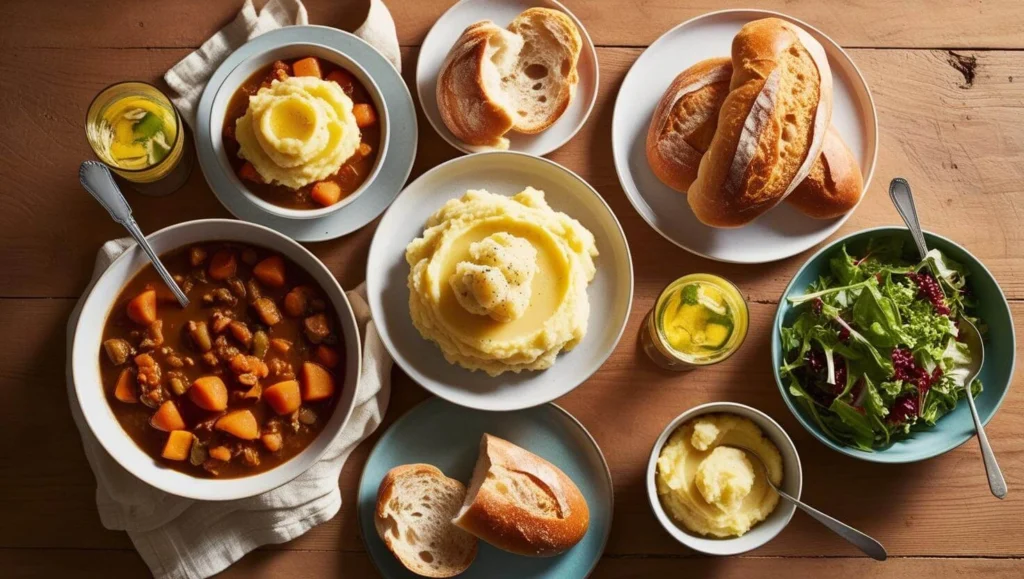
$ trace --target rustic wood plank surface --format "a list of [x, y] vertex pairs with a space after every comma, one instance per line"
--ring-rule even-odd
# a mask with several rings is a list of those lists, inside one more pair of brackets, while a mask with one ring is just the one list
[[[925, 575], [1015, 577], [1024, 576], [1024, 393], [1016, 383], [988, 431], [1012, 492], [1002, 503], [988, 495], [975, 442], [923, 464], [892, 466], [865, 464], [831, 452], [800, 428], [776, 392], [767, 351], [770, 324], [780, 292], [807, 255], [772, 264], [740, 267], [701, 260], [661, 239], [626, 201], [611, 164], [610, 127], [616, 91], [632, 63], [647, 45], [674, 24], [705, 12], [747, 3], [655, 0], [567, 0], [600, 48], [601, 82], [598, 102], [583, 132], [550, 157], [579, 173], [599, 190], [619, 217], [633, 249], [636, 275], [634, 309], [621, 345], [598, 374], [559, 402], [585, 424], [601, 445], [612, 471], [616, 493], [615, 528], [596, 577], [646, 577], [686, 572], [697, 577], [870, 576], [899, 578]], [[158, 3], [9, 0], [0, 27], [0, 188], [5, 204], [0, 223], [0, 467], [0, 570], [2, 576], [139, 577], [147, 571], [124, 534], [102, 529], [94, 505], [95, 484], [68, 409], [63, 367], [67, 316], [86, 283], [98, 245], [122, 233], [77, 185], [77, 164], [90, 155], [81, 127], [88, 102], [103, 85], [129, 78], [153, 80], [235, 15], [240, 3], [197, 0]], [[878, 167], [867, 199], [839, 233], [899, 222], [886, 197], [884, 184], [898, 173], [914, 182], [925, 226], [959, 241], [987, 263], [1011, 300], [1015, 319], [1024, 319], [1024, 184], [1024, 4], [1015, 0], [938, 3], [928, 2], [774, 0], [760, 4], [808, 20], [847, 47], [873, 90], [881, 128]], [[800, 514], [775, 541], [748, 556], [726, 559], [700, 558], [676, 545], [653, 520], [642, 484], [649, 448], [664, 424], [683, 409], [711, 400], [733, 400], [760, 407], [784, 425], [802, 453], [807, 500], [882, 540], [896, 559], [881, 565], [859, 558], [853, 549]], [[636, 348], [637, 327], [661, 288], [674, 277], [689, 271], [716, 272], [736, 281], [752, 304], [749, 342], [729, 362], [683, 376], [657, 371]], [[359, 473], [376, 435], [353, 454], [339, 481], [345, 503], [339, 516], [294, 541], [255, 551], [223, 574], [227, 577], [375, 576], [363, 546], [353, 508]], [[185, 189], [166, 199], [130, 197], [140, 223], [147, 232], [188, 219], [226, 215], [196, 169]], [[406, 81], [413, 79], [418, 44], [450, 0], [390, 0], [403, 49]], [[373, 224], [343, 239], [311, 245], [346, 287], [363, 280]], [[361, 1], [308, 0], [312, 22], [344, 26], [360, 21]], [[419, 153], [412, 177], [457, 154], [435, 134], [421, 115]], [[393, 400], [383, 429], [427, 394], [396, 370]]]

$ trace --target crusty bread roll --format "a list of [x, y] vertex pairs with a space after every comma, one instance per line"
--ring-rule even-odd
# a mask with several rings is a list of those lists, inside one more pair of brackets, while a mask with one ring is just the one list
[[458, 139], [470, 145], [508, 149], [508, 140], [503, 136], [510, 130], [528, 134], [540, 133], [555, 122], [565, 111], [574, 95], [578, 81], [577, 63], [582, 46], [581, 36], [572, 19], [560, 11], [546, 8], [530, 8], [515, 18], [506, 31], [488, 20], [470, 25], [454, 44], [441, 68], [436, 87], [437, 102], [443, 122]]
[[589, 509], [581, 492], [565, 474], [549, 462], [503, 439], [485, 433], [481, 441], [480, 452], [465, 502], [453, 522], [459, 527], [497, 547], [517, 554], [535, 556], [551, 556], [565, 551], [580, 541], [586, 533], [589, 525]]
[[732, 70], [730, 58], [720, 57], [701, 61], [680, 73], [669, 86], [655, 110], [650, 123], [646, 140], [646, 155], [652, 171], [663, 183], [679, 192], [685, 193], [696, 177], [701, 158], [710, 145], [718, 122], [719, 111], [728, 93]]
[[859, 202], [863, 194], [863, 182], [859, 164], [833, 126], [829, 127], [819, 156], [812, 166], [807, 176], [793, 191], [786, 201], [810, 217], [821, 219], [830, 219], [838, 217], [852, 210]]
[[688, 191], [687, 199], [696, 216], [705, 224], [718, 227], [738, 227], [746, 224], [784, 200], [807, 174], [820, 151], [831, 116], [832, 102], [832, 78], [824, 48], [803, 29], [777, 18], [768, 18], [746, 23], [731, 43], [733, 71], [729, 94], [723, 103], [714, 137], [700, 164], [697, 177]]
[[379, 486], [374, 520], [377, 533], [399, 561], [412, 572], [428, 577], [452, 577], [465, 571], [476, 557], [478, 539], [453, 525], [451, 520], [459, 510], [466, 493], [463, 484], [447, 477], [436, 467], [425, 464], [410, 464], [395, 467], [387, 473]]

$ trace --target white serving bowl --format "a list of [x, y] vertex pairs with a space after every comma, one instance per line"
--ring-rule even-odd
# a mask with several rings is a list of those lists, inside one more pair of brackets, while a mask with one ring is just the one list
[[269, 228], [240, 221], [221, 219], [208, 219], [187, 222], [165, 228], [146, 237], [158, 255], [197, 243], [212, 241], [233, 241], [265, 247], [281, 254], [307, 271], [322, 288], [334, 307], [345, 345], [345, 374], [336, 408], [325, 428], [302, 452], [277, 467], [252, 476], [228, 479], [206, 479], [194, 477], [163, 466], [139, 448], [121, 426], [114, 414], [103, 388], [100, 370], [100, 356], [104, 324], [123, 287], [149, 263], [144, 251], [135, 245], [115, 260], [89, 291], [77, 325], [71, 354], [75, 391], [83, 415], [90, 429], [107, 452], [124, 468], [147, 484], [174, 495], [200, 500], [231, 500], [249, 497], [268, 491], [292, 480], [317, 462], [346, 423], [352, 411], [361, 368], [361, 350], [359, 333], [351, 306], [343, 290], [323, 263], [299, 244]]
[[[381, 90], [364, 68], [353, 59], [341, 52], [321, 44], [311, 43], [288, 43], [259, 51], [245, 59], [233, 69], [218, 86], [206, 88], [215, 91], [208, 124], [209, 136], [221, 167], [241, 194], [252, 204], [268, 214], [289, 219], [315, 219], [334, 213], [352, 202], [368, 188], [378, 175], [388, 150], [390, 127], [388, 112]], [[290, 209], [273, 204], [254, 194], [236, 174], [231, 166], [223, 142], [222, 130], [228, 105], [235, 92], [245, 81], [259, 70], [277, 60], [287, 60], [307, 56], [313, 56], [335, 64], [350, 72], [367, 90], [373, 100], [381, 127], [381, 140], [372, 171], [356, 191], [332, 205], [317, 209]]]
[[728, 402], [715, 402], [697, 406], [681, 414], [669, 423], [655, 443], [649, 461], [646, 476], [646, 482], [648, 497], [656, 518], [673, 538], [686, 547], [705, 554], [723, 556], [740, 554], [757, 548], [769, 542], [787, 526], [796, 509], [795, 505], [781, 498], [774, 511], [764, 520], [740, 537], [722, 539], [705, 537], [689, 532], [671, 518], [662, 505], [658, 494], [655, 480], [658, 457], [667, 440], [674, 431], [688, 421], [705, 414], [732, 414], [751, 419], [779, 450], [783, 461], [783, 473], [782, 490], [799, 499], [802, 491], [802, 468], [797, 451], [792, 441], [782, 427], [765, 413], [746, 405]]

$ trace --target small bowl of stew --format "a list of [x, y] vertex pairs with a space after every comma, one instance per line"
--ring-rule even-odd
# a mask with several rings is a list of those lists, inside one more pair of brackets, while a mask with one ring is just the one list
[[[322, 45], [309, 43], [283, 45], [248, 58], [231, 71], [216, 91], [211, 112], [210, 137], [222, 167], [231, 177], [241, 195], [268, 214], [291, 219], [310, 219], [323, 217], [348, 205], [370, 187], [380, 170], [388, 146], [389, 126], [384, 97], [370, 75], [355, 61], [341, 52]], [[285, 184], [261, 173], [257, 164], [245, 157], [238, 134], [238, 123], [247, 113], [253, 96], [271, 94], [275, 84], [298, 78], [302, 82], [322, 81], [338, 87], [351, 104], [351, 114], [359, 133], [358, 145], [333, 173], [306, 184]], [[280, 129], [283, 137], [307, 138], [309, 119], [300, 119], [299, 125]], [[254, 135], [258, 142], [250, 145], [250, 151], [266, 144]], [[331, 96], [326, 102], [338, 111], [338, 102]], [[309, 163], [320, 163], [321, 154], [316, 154]], [[334, 144], [337, 134], [332, 130], [329, 143]], [[287, 156], [288, 165], [299, 160]], [[322, 165], [329, 170], [335, 166], [329, 162]], [[271, 157], [261, 155], [265, 165]], [[324, 170], [317, 169], [314, 173], [323, 174]], [[286, 114], [295, 110], [283, 109]]]
[[203, 500], [230, 500], [256, 495], [291, 481], [318, 461], [351, 414], [360, 370], [360, 341], [351, 306], [336, 280], [321, 262], [299, 244], [267, 228], [234, 220], [199, 220], [176, 225], [154, 233], [148, 239], [191, 302], [182, 309], [138, 246], [128, 250], [98, 279], [85, 302], [74, 339], [72, 358], [76, 394], [87, 424], [108, 453], [129, 472], [150, 485], [179, 496]]

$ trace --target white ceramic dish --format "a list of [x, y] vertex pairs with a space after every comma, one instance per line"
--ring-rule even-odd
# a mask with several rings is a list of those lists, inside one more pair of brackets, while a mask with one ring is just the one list
[[149, 485], [178, 496], [200, 500], [231, 500], [253, 496], [275, 488], [295, 478], [317, 462], [348, 420], [354, 405], [361, 364], [360, 339], [352, 309], [344, 292], [328, 269], [310, 252], [297, 243], [266, 227], [235, 220], [211, 219], [186, 222], [166, 228], [146, 237], [159, 255], [198, 242], [222, 240], [241, 242], [271, 248], [305, 269], [322, 288], [336, 310], [345, 345], [346, 370], [339, 400], [332, 417], [319, 436], [303, 451], [278, 467], [253, 476], [222, 480], [196, 478], [163, 466], [138, 447], [122, 428], [112, 411], [102, 385], [99, 363], [104, 325], [113, 304], [122, 289], [149, 261], [140, 247], [134, 246], [116, 259], [90, 289], [77, 325], [71, 354], [76, 396], [89, 428], [107, 452], [126, 470]]
[[[352, 232], [373, 220], [387, 207], [401, 189], [411, 170], [417, 143], [416, 115], [411, 97], [401, 77], [391, 64], [371, 46], [354, 35], [332, 28], [320, 26], [296, 26], [275, 30], [260, 36], [239, 48], [224, 61], [211, 78], [201, 98], [196, 115], [196, 141], [199, 160], [205, 177], [213, 192], [230, 212], [241, 219], [266, 225], [300, 241], [316, 241], [334, 238]], [[223, 145], [222, 128], [227, 105], [238, 86], [260, 68], [276, 60], [304, 56], [313, 55], [340, 65], [358, 78], [372, 96], [382, 123], [382, 141], [373, 171], [359, 189], [335, 205], [315, 210], [283, 209], [252, 194], [231, 168]]]
[[585, 123], [596, 101], [599, 79], [597, 55], [592, 41], [581, 21], [559, 2], [554, 0], [462, 0], [454, 5], [437, 20], [424, 40], [418, 57], [416, 73], [416, 85], [419, 99], [427, 120], [439, 135], [455, 148], [467, 153], [480, 152], [490, 148], [474, 147], [462, 142], [449, 131], [442, 120], [437, 106], [436, 91], [437, 78], [443, 63], [454, 43], [468, 26], [482, 20], [490, 20], [503, 27], [525, 10], [532, 7], [545, 7], [562, 11], [571, 18], [579, 30], [583, 43], [578, 63], [579, 80], [574, 97], [561, 117], [550, 127], [539, 134], [527, 135], [511, 131], [505, 135], [510, 141], [509, 150], [543, 156], [561, 147], [579, 131]]
[[795, 505], [781, 499], [775, 509], [768, 517], [742, 536], [728, 539], [707, 538], [691, 533], [675, 523], [665, 511], [658, 496], [655, 480], [658, 456], [670, 435], [683, 424], [701, 415], [715, 413], [726, 413], [738, 415], [752, 420], [777, 447], [783, 459], [783, 473], [782, 490], [799, 499], [802, 491], [802, 467], [795, 445], [780, 425], [763, 412], [742, 404], [726, 402], [717, 402], [697, 406], [683, 413], [670, 422], [654, 444], [646, 471], [646, 484], [649, 501], [656, 517], [663, 527], [676, 541], [689, 548], [705, 554], [722, 556], [735, 555], [755, 549], [767, 543], [780, 533], [788, 524], [796, 510]]
[[[462, 406], [484, 410], [515, 410], [539, 405], [565, 395], [596, 372], [617, 346], [629, 315], [633, 290], [633, 272], [628, 243], [616, 218], [599, 194], [577, 175], [550, 160], [514, 152], [490, 152], [456, 158], [425, 173], [405, 189], [383, 217], [372, 242], [368, 258], [367, 287], [370, 305], [379, 334], [397, 364], [417, 382], [434, 394]], [[493, 377], [448, 363], [435, 343], [423, 339], [410, 320], [407, 281], [409, 271], [404, 252], [409, 242], [421, 235], [427, 219], [448, 200], [460, 197], [469, 189], [485, 189], [493, 193], [512, 195], [528, 186], [543, 190], [551, 207], [576, 219], [594, 234], [600, 256], [595, 260], [597, 272], [588, 288], [590, 315], [586, 337], [570, 352], [560, 354], [554, 366], [544, 371], [508, 373]]]
[[814, 220], [784, 202], [743, 228], [723, 229], [705, 226], [693, 214], [684, 195], [667, 187], [652, 172], [646, 159], [645, 140], [652, 114], [664, 91], [679, 72], [704, 59], [730, 55], [732, 39], [745, 23], [762, 18], [776, 17], [791, 21], [804, 28], [822, 44], [828, 56], [834, 83], [834, 106], [832, 122], [860, 163], [865, 189], [869, 186], [875, 167], [877, 144], [877, 117], [872, 96], [862, 75], [847, 53], [829, 37], [806, 23], [782, 14], [760, 10], [724, 10], [703, 15], [685, 22], [665, 33], [638, 58], [625, 78], [618, 94], [613, 114], [612, 137], [614, 163], [620, 182], [630, 201], [647, 223], [671, 242], [696, 254], [719, 261], [738, 263], [764, 263], [789, 257], [815, 246], [836, 231], [852, 212], [833, 220]]

